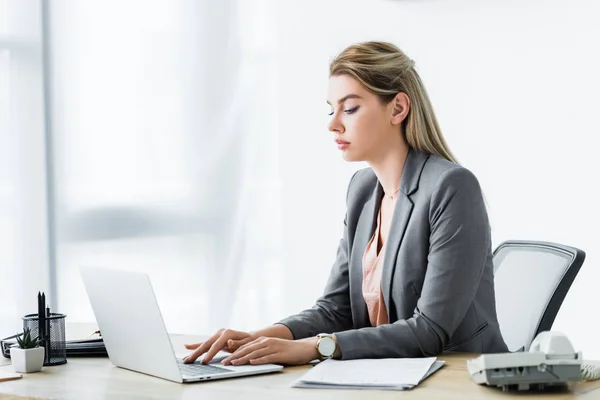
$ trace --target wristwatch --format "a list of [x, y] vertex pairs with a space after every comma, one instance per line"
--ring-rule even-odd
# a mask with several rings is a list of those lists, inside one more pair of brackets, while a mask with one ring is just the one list
[[332, 358], [337, 348], [337, 342], [335, 339], [334, 335], [330, 334], [318, 334], [317, 336], [319, 339], [316, 345], [316, 348], [321, 360], [324, 360]]

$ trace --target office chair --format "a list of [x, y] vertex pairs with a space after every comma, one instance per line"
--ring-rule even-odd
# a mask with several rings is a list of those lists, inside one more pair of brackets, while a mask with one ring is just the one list
[[525, 241], [506, 241], [499, 245], [493, 253], [496, 304], [500, 330], [510, 352], [528, 350], [531, 343], [538, 333], [551, 329], [556, 316], [571, 285], [585, 260], [585, 252], [573, 247], [547, 242]]

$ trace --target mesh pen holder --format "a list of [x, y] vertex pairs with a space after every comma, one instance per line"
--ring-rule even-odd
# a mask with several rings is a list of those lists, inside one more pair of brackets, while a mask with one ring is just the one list
[[[40, 338], [40, 346], [45, 347], [44, 366], [60, 365], [67, 363], [66, 354], [66, 345], [65, 322], [66, 315], [57, 313], [51, 313], [46, 319], [46, 338]], [[33, 337], [39, 336], [39, 321], [38, 314], [28, 314], [23, 317], [23, 330], [30, 328]]]

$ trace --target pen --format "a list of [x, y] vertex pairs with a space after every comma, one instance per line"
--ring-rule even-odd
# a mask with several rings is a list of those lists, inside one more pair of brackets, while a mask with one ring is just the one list
[[49, 358], [48, 355], [49, 345], [48, 347], [47, 338], [48, 332], [46, 332], [46, 328], [45, 307], [46, 309], [45, 293], [42, 292], [41, 299], [41, 313], [38, 315], [39, 319], [39, 325], [41, 330], [40, 339], [42, 344], [45, 349], [44, 355], [45, 361], [45, 365]]
[[51, 342], [51, 334], [50, 321], [51, 313], [50, 308], [51, 307], [47, 306], [46, 311], [46, 328], [47, 342], [48, 346], [46, 350], [48, 363], [49, 361], [50, 363], [52, 347]]
[[43, 311], [42, 296], [40, 292], [38, 292], [38, 341], [39, 339], [41, 345], [43, 345], [42, 341], [44, 337], [44, 330], [45, 326], [42, 322], [42, 317]]

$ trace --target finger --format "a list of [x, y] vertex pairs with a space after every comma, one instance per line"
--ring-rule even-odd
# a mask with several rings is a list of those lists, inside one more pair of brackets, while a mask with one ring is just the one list
[[244, 345], [249, 343], [255, 339], [256, 338], [251, 337], [247, 337], [247, 338], [236, 340], [233, 339], [228, 341], [227, 345], [229, 350], [232, 352], [236, 351], [239, 348]]
[[222, 361], [224, 365], [228, 365], [232, 363], [232, 361], [236, 360], [262, 348], [268, 347], [268, 345], [265, 341], [257, 340], [241, 347], [231, 355], [226, 358]]
[[204, 343], [197, 343], [193, 344], [186, 344], [184, 345], [186, 349], [191, 350], [193, 350], [201, 346]]
[[278, 354], [276, 353], [272, 353], [256, 358], [250, 359], [249, 362], [252, 365], [260, 365], [264, 364], [277, 363], [277, 358]]
[[277, 352], [271, 347], [264, 347], [253, 351], [246, 355], [237, 359], [231, 361], [231, 364], [235, 366], [248, 364], [250, 360], [257, 359]]
[[222, 334], [220, 338], [215, 341], [207, 352], [203, 359], [203, 364], [208, 364], [220, 350], [224, 349], [228, 340], [233, 339], [239, 339], [245, 336], [246, 334], [245, 332], [241, 332], [230, 330], [225, 330]]
[[[245, 344], [255, 339], [252, 337], [247, 337], [243, 339], [229, 339], [226, 344], [224, 348], [222, 350], [229, 353], [233, 353], [240, 348], [239, 347], [234, 345], [236, 343], [240, 343]], [[248, 336], [248, 334], [244, 332], [245, 336]], [[234, 346], [232, 348], [232, 343]]]
[[236, 351], [242, 351], [247, 348], [251, 346], [255, 346], [256, 344], [263, 343], [267, 343], [269, 342], [273, 339], [271, 338], [260, 337], [258, 338], [252, 339], [248, 342], [240, 346]]
[[226, 365], [230, 365], [232, 360], [238, 359], [239, 358], [247, 354], [248, 354], [248, 352], [253, 350], [248, 350], [247, 346], [246, 348], [240, 348], [234, 352], [229, 356], [222, 360], [222, 364]]
[[207, 351], [210, 347], [222, 334], [223, 330], [220, 330], [212, 336], [206, 341], [201, 344], [200, 346], [195, 349], [195, 351], [183, 359], [184, 363], [192, 363], [199, 357]]

